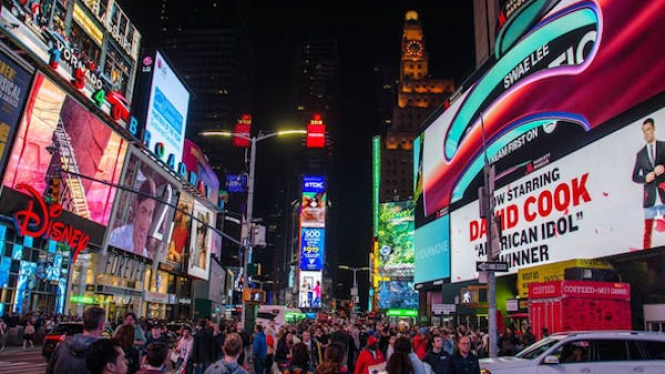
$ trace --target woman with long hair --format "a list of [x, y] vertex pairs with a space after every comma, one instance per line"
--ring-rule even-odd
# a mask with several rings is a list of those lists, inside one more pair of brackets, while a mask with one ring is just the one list
[[390, 357], [387, 363], [386, 370], [389, 374], [415, 374], [414, 366], [409, 355], [412, 349], [411, 341], [406, 337], [403, 336], [396, 339], [393, 345], [394, 352]]
[[133, 374], [137, 372], [140, 367], [139, 356], [139, 352], [134, 346], [134, 325], [123, 324], [125, 325], [120, 326], [116, 332], [114, 338], [120, 345], [125, 353], [125, 359], [127, 360], [128, 374]]
[[343, 365], [344, 358], [346, 354], [346, 350], [344, 346], [340, 343], [336, 342], [332, 342], [326, 347], [323, 361], [316, 369], [316, 374], [340, 374], [347, 373], [348, 369]]
[[310, 364], [310, 356], [309, 351], [305, 343], [300, 342], [293, 345], [292, 350], [292, 359], [290, 365], [281, 371], [284, 374], [313, 374], [314, 370]]

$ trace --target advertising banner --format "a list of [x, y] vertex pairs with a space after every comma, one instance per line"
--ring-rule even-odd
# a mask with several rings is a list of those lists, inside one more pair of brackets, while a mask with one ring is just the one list
[[378, 234], [379, 256], [379, 275], [388, 277], [412, 280], [414, 275], [414, 208], [413, 201], [403, 201], [401, 202], [393, 202], [380, 204], [379, 211], [379, 229]]
[[191, 216], [194, 208], [194, 198], [187, 193], [181, 192], [174, 218], [172, 234], [166, 257], [158, 260], [172, 266], [174, 271], [185, 272], [186, 260], [189, 251], [190, 231], [192, 227], [192, 220]]
[[226, 191], [230, 193], [241, 193], [245, 191], [247, 183], [247, 176], [244, 174], [240, 175], [225, 175], [226, 183]]
[[442, 279], [450, 277], [450, 217], [446, 214], [445, 216], [419, 228], [415, 232], [415, 256], [414, 283], [418, 284]]
[[190, 184], [194, 186], [198, 192], [207, 197], [216, 206], [218, 202], [220, 182], [206, 156], [198, 145], [185, 138], [184, 144], [182, 161], [186, 166], [188, 173], [187, 178]]
[[155, 52], [155, 58], [146, 116], [143, 140], [148, 148], [154, 152], [159, 150], [158, 156], [174, 169], [182, 160], [187, 118], [189, 105], [190, 94], [173, 70], [159, 52]]
[[89, 111], [42, 74], [36, 74], [33, 88], [17, 133], [7, 166], [3, 182], [4, 186], [15, 189], [21, 182], [30, 186], [45, 196], [50, 188], [59, 187], [60, 193], [52, 193], [52, 198], [59, 201], [65, 209], [79, 216], [103, 225], [108, 225], [117, 189], [106, 183], [96, 182], [102, 181], [114, 184], [119, 182], [127, 148], [127, 142]]
[[414, 286], [412, 282], [402, 281], [381, 281], [379, 284], [379, 308], [383, 310], [388, 309], [418, 309], [418, 293], [414, 290]]
[[301, 228], [301, 244], [300, 265], [300, 269], [306, 271], [316, 271], [323, 270], [323, 266], [325, 249], [325, 229], [309, 228]]
[[301, 308], [320, 308], [322, 287], [322, 271], [300, 271], [299, 284], [299, 301], [298, 306]]
[[543, 299], [561, 297], [580, 297], [594, 299], [612, 299], [630, 301], [630, 284], [624, 283], [612, 283], [604, 282], [582, 281], [564, 280], [562, 281], [556, 281], [540, 283], [534, 283], [529, 286], [529, 299]]
[[[582, 132], [611, 133], [612, 120], [665, 91], [665, 66], [654, 66], [653, 62], [665, 60], [665, 50], [652, 47], [665, 37], [661, 24], [665, 14], [665, 8], [646, 7], [636, 2], [562, 0], [475, 81], [470, 83], [466, 91], [460, 93], [445, 111], [425, 129], [422, 163], [419, 168], [423, 175], [423, 195], [418, 204], [424, 206], [424, 215], [428, 216], [453, 204], [465, 204], [478, 191], [472, 187], [482, 177], [484, 142], [492, 163], [510, 157], [512, 152], [534, 139], [530, 131], [547, 123], [567, 122], [566, 126], [575, 127]], [[560, 147], [548, 143], [545, 149], [557, 152], [569, 152], [576, 149], [563, 142]], [[541, 159], [532, 162], [547, 163], [547, 152], [540, 152]], [[620, 58], [621, 51], [631, 50], [629, 58]], [[618, 90], [614, 87], [630, 85], [630, 90]], [[574, 144], [576, 138], [569, 138], [578, 149], [582, 144]]]
[[301, 227], [325, 228], [326, 212], [326, 195], [325, 180], [323, 176], [305, 176], [303, 179], [303, 189], [301, 209]]
[[9, 146], [13, 134], [19, 122], [26, 99], [28, 95], [30, 84], [31, 74], [17, 64], [8, 56], [0, 51], [0, 173], [1, 173], [7, 161]]
[[[596, 258], [665, 245], [665, 222], [661, 208], [665, 202], [664, 176], [654, 176], [654, 182], [644, 183], [654, 166], [641, 167], [645, 163], [649, 163], [645, 143], [646, 138], [652, 136], [657, 139], [662, 138], [658, 125], [665, 122], [665, 108], [649, 113], [624, 127], [556, 161], [549, 160], [543, 165], [532, 163], [539, 168], [521, 169], [515, 172], [521, 177], [494, 192], [495, 214], [500, 217], [502, 230], [500, 261], [509, 263], [511, 274], [523, 268], [579, 258], [582, 254], [587, 258]], [[475, 262], [487, 260], [485, 221], [478, 218], [479, 202], [475, 201], [451, 212], [452, 281], [457, 282], [476, 278]], [[655, 166], [665, 165], [665, 142], [656, 140]], [[546, 147], [540, 150], [542, 157], [550, 157]]]
[[517, 283], [518, 297], [523, 298], [528, 297], [528, 291], [530, 283], [536, 283], [550, 281], [555, 281], [564, 280], [565, 270], [571, 268], [600, 269], [612, 269], [611, 264], [605, 260], [585, 259], [576, 259], [545, 265], [535, 266], [518, 270]]
[[[30, 6], [22, 5], [25, 1], [12, 1], [10, 5], [0, 6], [0, 27], [33, 58], [62, 77], [65, 82], [69, 82], [80, 92], [79, 99], [91, 102], [120, 126], [131, 132], [132, 123], [130, 103], [133, 90], [135, 63], [141, 39], [140, 34], [117, 4], [113, 1], [108, 2], [108, 7], [113, 10], [111, 14], [105, 5], [96, 15], [101, 24], [97, 25], [77, 4], [64, 10], [56, 1], [39, 6], [39, 2], [29, 2]], [[109, 43], [106, 54], [101, 53], [104, 39], [114, 39], [122, 47], [118, 50]], [[33, 9], [49, 13], [33, 17]]]
[[209, 274], [211, 250], [212, 250], [212, 230], [207, 226], [215, 227], [215, 214], [198, 201], [194, 201], [194, 206], [193, 215], [196, 219], [192, 223], [192, 230], [191, 228], [192, 238], [190, 241], [190, 257], [188, 263], [188, 274], [194, 277], [204, 280], [208, 280]]
[[122, 179], [122, 185], [132, 191], [122, 191], [116, 201], [113, 218], [110, 222], [107, 232], [107, 245], [148, 258], [155, 259], [165, 258], [167, 252], [173, 226], [173, 219], [178, 193], [177, 183], [161, 171], [158, 165], [148, 157], [136, 150], [130, 153]]

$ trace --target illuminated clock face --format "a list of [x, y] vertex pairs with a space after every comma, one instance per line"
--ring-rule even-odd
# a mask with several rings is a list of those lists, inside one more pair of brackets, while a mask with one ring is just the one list
[[418, 56], [422, 55], [423, 51], [423, 49], [422, 44], [418, 41], [409, 41], [406, 47], [406, 50], [407, 54], [414, 56]]

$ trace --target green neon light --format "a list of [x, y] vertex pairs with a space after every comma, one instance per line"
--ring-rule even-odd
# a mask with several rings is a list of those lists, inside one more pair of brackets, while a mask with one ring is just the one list
[[74, 303], [80, 304], [93, 305], [94, 303], [94, 298], [90, 296], [78, 295], [72, 295], [70, 299], [71, 302]]
[[372, 180], [373, 210], [373, 229], [375, 238], [378, 234], [378, 228], [379, 224], [378, 220], [379, 212], [379, 194], [381, 170], [381, 140], [380, 136], [374, 136], [372, 139]]
[[418, 315], [418, 310], [398, 309], [388, 309], [386, 313], [387, 316], [402, 317], [417, 317]]

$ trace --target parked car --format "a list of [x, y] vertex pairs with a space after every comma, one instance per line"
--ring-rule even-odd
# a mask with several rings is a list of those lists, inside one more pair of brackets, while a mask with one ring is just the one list
[[553, 334], [526, 348], [513, 357], [504, 357], [480, 359], [482, 374], [523, 374], [576, 373], [601, 373], [605, 374], [632, 373], [636, 372], [653, 374], [665, 372], [665, 334], [659, 333], [620, 331], [594, 331], [590, 332], [570, 332]]
[[[55, 328], [49, 333], [45, 335], [43, 343], [42, 355], [49, 361], [53, 352], [58, 344], [67, 338], [79, 333], [83, 332], [83, 322], [62, 322], [55, 326]], [[108, 326], [106, 326], [102, 334], [102, 338], [111, 338], [113, 334], [113, 330]]]

